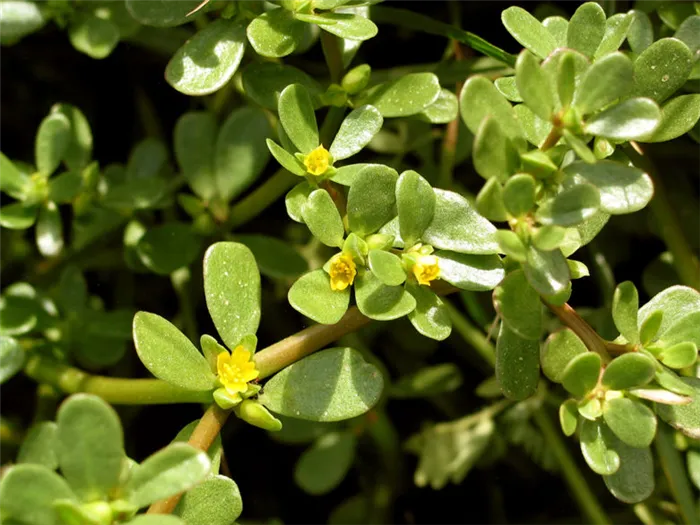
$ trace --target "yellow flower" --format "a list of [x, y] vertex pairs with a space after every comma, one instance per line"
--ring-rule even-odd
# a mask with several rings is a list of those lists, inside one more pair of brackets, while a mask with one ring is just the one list
[[412, 272], [419, 284], [429, 286], [431, 282], [439, 277], [440, 270], [437, 257], [432, 255], [424, 255], [419, 257], [417, 262], [412, 266]]
[[258, 378], [259, 372], [251, 358], [251, 352], [246, 350], [241, 346], [237, 346], [231, 354], [224, 352], [219, 353], [217, 359], [217, 370], [219, 379], [229, 395], [235, 395], [246, 391], [248, 387], [248, 382]]
[[323, 175], [327, 170], [331, 161], [330, 153], [321, 145], [320, 145], [306, 156], [304, 160], [304, 164], [306, 167], [308, 172], [316, 176]]
[[340, 253], [333, 257], [329, 270], [331, 289], [335, 291], [340, 291], [345, 289], [353, 283], [357, 272], [355, 264], [351, 255], [347, 253]]

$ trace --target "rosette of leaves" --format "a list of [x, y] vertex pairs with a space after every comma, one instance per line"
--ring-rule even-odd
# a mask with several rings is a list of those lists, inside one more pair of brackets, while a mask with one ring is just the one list
[[204, 258], [204, 289], [207, 307], [224, 346], [207, 334], [201, 337], [201, 352], [171, 323], [158, 315], [138, 311], [133, 322], [133, 336], [139, 358], [150, 372], [178, 388], [202, 393], [202, 399], [213, 401], [225, 409], [233, 409], [237, 416], [251, 424], [268, 430], [279, 431], [282, 423], [268, 411], [291, 417], [321, 421], [333, 421], [351, 418], [366, 412], [379, 400], [383, 386], [382, 376], [374, 366], [365, 362], [357, 351], [350, 348], [332, 348], [311, 355], [284, 368], [265, 383], [263, 393], [256, 381], [247, 382], [247, 388], [231, 394], [219, 362], [231, 351], [232, 355], [222, 360], [238, 359], [242, 351], [248, 353], [246, 359], [255, 363], [254, 354], [258, 342], [255, 336], [260, 318], [260, 278], [254, 256], [246, 246], [231, 242], [220, 242], [209, 247]]
[[[211, 485], [218, 467], [221, 448], [214, 445], [210, 452], [212, 458], [184, 442], [193, 428], [185, 428], [175, 441], [138, 464], [125, 455], [122, 428], [118, 415], [106, 402], [93, 395], [77, 394], [68, 398], [59, 408], [56, 422], [41, 422], [31, 428], [19, 451], [17, 464], [8, 468], [0, 482], [0, 510], [4, 520], [30, 525], [87, 523], [97, 525], [120, 523], [144, 524], [153, 522], [136, 515], [138, 510], [157, 501], [196, 487], [196, 493], [213, 493]], [[217, 494], [223, 503], [235, 503], [240, 514], [240, 493], [232, 480], [225, 478], [229, 497], [220, 490]], [[191, 514], [180, 513], [185, 520], [170, 516], [158, 523], [178, 524], [197, 523]]]
[[700, 294], [691, 288], [674, 286], [657, 295], [639, 309], [637, 288], [629, 281], [621, 284], [615, 290], [612, 312], [614, 323], [621, 335], [605, 347], [617, 356], [606, 362], [596, 353], [590, 351], [579, 337], [567, 328], [549, 335], [541, 351], [542, 370], [549, 379], [562, 385], [572, 397], [560, 406], [560, 421], [564, 434], [573, 435], [578, 428], [583, 456], [591, 469], [604, 477], [607, 487], [617, 498], [630, 503], [642, 501], [652, 493], [654, 486], [653, 466], [650, 446], [657, 432], [657, 415], [682, 432], [696, 439], [700, 434], [698, 410], [694, 403], [698, 386], [695, 380], [682, 379], [674, 371], [695, 365], [700, 334], [697, 307], [700, 303]]
[[[35, 167], [18, 162], [13, 163], [0, 152], [1, 190], [17, 201], [0, 207], [0, 226], [12, 229], [28, 229], [36, 223], [35, 234], [37, 247], [42, 256], [51, 257], [59, 255], [64, 247], [63, 224], [58, 204], [74, 203], [83, 190], [96, 176], [96, 164], [90, 164], [92, 152], [92, 133], [84, 115], [75, 107], [65, 104], [56, 104], [42, 121], [37, 132], [35, 142]], [[65, 166], [65, 171], [53, 176], [61, 165]]]
[[447, 89], [441, 88], [438, 77], [432, 73], [412, 73], [376, 84], [372, 82], [371, 67], [367, 64], [358, 65], [344, 75], [339, 84], [331, 83], [324, 90], [320, 84], [301, 70], [290, 65], [264, 62], [248, 64], [242, 71], [242, 83], [245, 94], [258, 104], [269, 109], [277, 110], [280, 93], [290, 84], [301, 84], [309, 92], [314, 109], [327, 105], [331, 106], [357, 108], [366, 104], [375, 107], [384, 118], [410, 117], [434, 124], [446, 123], [455, 119], [458, 113], [458, 103], [456, 95]]
[[178, 195], [178, 200], [187, 213], [193, 218], [197, 227], [203, 231], [211, 230], [214, 223], [222, 223], [229, 219], [229, 203], [252, 185], [260, 177], [271, 155], [265, 146], [265, 140], [271, 136], [272, 131], [266, 116], [262, 110], [244, 106], [232, 111], [219, 127], [213, 114], [203, 111], [189, 112], [182, 115], [176, 123], [174, 131], [174, 153], [182, 174], [196, 197], [183, 193]]
[[378, 30], [375, 24], [367, 18], [367, 10], [356, 10], [371, 3], [365, 0], [283, 0], [276, 6], [257, 17], [249, 24], [246, 31], [250, 44], [257, 53], [263, 56], [277, 58], [286, 56], [303, 47], [309, 39], [309, 33], [314, 27], [346, 40], [362, 42], [375, 36]]
[[357, 171], [347, 193], [346, 213], [344, 219], [327, 191], [321, 189], [311, 192], [300, 208], [303, 219], [315, 237], [328, 246], [341, 249], [324, 266], [301, 277], [289, 291], [290, 304], [300, 312], [320, 323], [331, 324], [339, 321], [348, 308], [353, 287], [358, 308], [364, 315], [377, 320], [392, 320], [406, 315], [420, 333], [438, 340], [446, 338], [451, 330], [451, 323], [442, 300], [430, 289], [430, 282], [438, 278], [465, 290], [486, 290], [495, 287], [504, 275], [494, 236], [495, 228], [475, 211], [466, 199], [456, 193], [433, 189], [427, 181], [414, 171], [406, 171], [399, 176], [393, 169], [380, 165], [368, 165]]
[[95, 59], [101, 59], [109, 56], [119, 42], [132, 36], [140, 29], [140, 24], [129, 15], [123, 2], [104, 1], [100, 0], [87, 3], [53, 2], [34, 2], [26, 0], [13, 0], [0, 4], [0, 24], [1, 30], [0, 44], [11, 45], [28, 35], [39, 30], [52, 20], [60, 28], [66, 29], [70, 41], [75, 49]]

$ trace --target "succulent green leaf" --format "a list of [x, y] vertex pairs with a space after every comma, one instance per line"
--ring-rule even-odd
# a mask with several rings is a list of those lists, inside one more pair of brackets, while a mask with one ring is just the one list
[[588, 142], [574, 134], [569, 129], [563, 129], [563, 138], [570, 147], [578, 156], [580, 158], [587, 163], [592, 164], [596, 162], [597, 158], [593, 152], [587, 145]]
[[518, 174], [509, 178], [503, 189], [503, 197], [505, 206], [509, 213], [515, 217], [520, 217], [527, 214], [534, 207], [535, 199], [536, 183], [534, 178], [528, 174]]
[[589, 420], [594, 421], [602, 416], [602, 407], [600, 399], [593, 397], [595, 398], [585, 399], [577, 403], [577, 412], [583, 417]]
[[352, 348], [331, 348], [313, 354], [298, 361], [282, 370], [267, 382], [259, 399], [262, 404], [272, 411], [282, 415], [307, 420], [327, 422], [348, 419], [365, 413], [378, 402], [384, 386], [382, 374], [375, 366], [364, 361], [360, 353]]
[[680, 24], [673, 38], [680, 40], [686, 44], [694, 56], [694, 59], [697, 63], [698, 56], [698, 52], [700, 49], [700, 15], [694, 13], [693, 16], [689, 16]]
[[607, 365], [601, 380], [603, 386], [612, 390], [627, 390], [631, 388], [643, 386], [653, 379], [655, 375], [655, 365], [654, 361], [645, 355], [640, 353], [627, 353], [616, 358]]
[[107, 497], [118, 485], [124, 457], [123, 442], [123, 435], [119, 418], [113, 408], [100, 398], [89, 394], [76, 394], [67, 399], [58, 410], [55, 448], [58, 461], [63, 475], [76, 493], [86, 502]]
[[273, 110], [277, 109], [279, 96], [286, 86], [293, 84], [299, 84], [304, 86], [314, 101], [323, 92], [317, 81], [301, 70], [289, 65], [267, 62], [253, 62], [244, 68], [242, 72], [242, 82], [244, 93], [255, 102], [267, 109]]
[[497, 255], [479, 255], [465, 254], [440, 250], [434, 253], [438, 257], [440, 272], [439, 278], [463, 290], [478, 291], [492, 290], [500, 283], [505, 274], [501, 260]]
[[576, 430], [578, 422], [578, 413], [576, 401], [569, 399], [560, 405], [559, 412], [559, 417], [560, 425], [565, 436], [570, 436], [574, 434]]
[[92, 58], [101, 59], [110, 55], [119, 42], [120, 36], [119, 29], [114, 23], [109, 20], [98, 17], [92, 14], [83, 13], [78, 15], [68, 28], [68, 33], [70, 41], [74, 48], [79, 51], [86, 54]]
[[639, 307], [639, 299], [637, 289], [631, 281], [625, 281], [617, 286], [615, 290], [612, 307], [612, 314], [615, 325], [618, 330], [629, 343], [638, 344], [640, 340], [639, 336], [637, 314]]
[[563, 190], [551, 199], [541, 204], [536, 213], [536, 218], [541, 224], [548, 225], [571, 226], [579, 224], [585, 220], [590, 218], [597, 212], [600, 201], [600, 195], [597, 189], [589, 184], [577, 184]]
[[566, 367], [573, 358], [589, 351], [576, 334], [567, 327], [550, 335], [544, 343], [540, 351], [540, 364], [542, 367], [542, 372], [550, 379], [556, 383], [560, 383]]
[[566, 228], [554, 225], [546, 225], [535, 230], [531, 238], [534, 246], [538, 249], [544, 251], [551, 251], [560, 248], [564, 243], [567, 232]]
[[299, 176], [306, 176], [306, 168], [296, 157], [288, 152], [271, 139], [266, 139], [267, 146], [270, 152], [273, 156], [280, 164], [283, 167], [293, 174]]
[[459, 109], [458, 110], [459, 103], [456, 95], [452, 91], [442, 88], [437, 99], [422, 111], [418, 116], [419, 119], [434, 124], [446, 124], [454, 120], [458, 117]]
[[518, 91], [522, 97], [525, 103], [536, 115], [545, 120], [551, 119], [555, 104], [554, 86], [551, 81], [551, 77], [546, 72], [540, 68], [540, 64], [536, 57], [528, 51], [524, 49], [519, 56], [516, 65], [516, 79]]
[[500, 251], [514, 260], [523, 263], [527, 261], [528, 253], [528, 248], [518, 234], [510, 230], [504, 230], [506, 229], [496, 231], [496, 238], [498, 242]]
[[304, 315], [321, 324], [333, 324], [338, 322], [343, 316], [347, 310], [350, 298], [350, 287], [343, 290], [332, 290], [329, 276], [322, 268], [303, 275], [293, 284], [288, 293], [288, 299], [292, 307]]
[[287, 212], [290, 218], [297, 222], [303, 223], [302, 209], [312, 191], [315, 191], [308, 182], [304, 181], [290, 190], [285, 197], [285, 204]]
[[359, 235], [366, 235], [376, 231], [396, 215], [396, 186], [398, 178], [396, 171], [386, 166], [377, 165], [366, 167], [357, 174], [348, 193], [347, 206], [348, 219], [350, 230]]
[[509, 101], [519, 103], [524, 101], [518, 90], [515, 76], [509, 76], [507, 77], [500, 77], [495, 80], [494, 84], [500, 93]]
[[283, 8], [278, 8], [264, 13], [253, 20], [247, 27], [247, 33], [248, 39], [255, 52], [266, 57], [277, 58], [289, 55], [303, 43], [306, 26], [304, 22], [299, 21], [294, 18], [293, 13]]
[[626, 38], [629, 30], [634, 20], [634, 15], [629, 13], [617, 13], [606, 20], [605, 31], [603, 38], [595, 52], [594, 58], [598, 59], [608, 54], [618, 50]]
[[657, 294], [639, 310], [638, 321], [641, 325], [652, 315], [657, 311], [663, 312], [663, 316], [656, 334], [657, 338], [666, 339], [665, 333], [673, 334], [675, 326], [683, 322], [688, 317], [700, 311], [700, 292], [689, 287], [683, 286], [672, 286]]
[[237, 69], [244, 53], [246, 42], [246, 28], [242, 23], [231, 19], [220, 18], [199, 31], [181, 47], [174, 54], [166, 66], [165, 77], [169, 84], [182, 93], [193, 96], [207, 95], [216, 91], [225, 85], [231, 78]]
[[[663, 350], [659, 357], [659, 359], [662, 363], [670, 368], [677, 369], [685, 368], [692, 365], [697, 361], [698, 351], [696, 343], [689, 341], [685, 341], [673, 345]], [[697, 329], [697, 324], [695, 324], [695, 328]]]
[[657, 422], [656, 417], [650, 408], [639, 401], [627, 398], [615, 398], [604, 401], [603, 416], [606, 424], [618, 438], [631, 447], [640, 448], [648, 447], [652, 442], [656, 433]]
[[658, 6], [657, 13], [663, 22], [672, 29], [678, 29], [682, 22], [688, 18], [696, 14], [696, 10], [691, 3], [679, 2], [671, 2], [667, 4], [662, 4]]
[[126, 0], [126, 6], [130, 14], [143, 25], [159, 27], [172, 27], [184, 24], [192, 20], [195, 16], [188, 16], [201, 4], [201, 0], [187, 0], [181, 1], [165, 0]]
[[41, 465], [51, 470], [56, 470], [58, 467], [58, 461], [55, 450], [56, 436], [56, 431], [57, 427], [56, 423], [49, 421], [42, 422], [33, 424], [29, 429], [23, 440], [17, 455], [17, 463], [25, 463]]
[[546, 295], [555, 295], [565, 290], [570, 282], [570, 274], [568, 266], [565, 259], [560, 250], [547, 251], [542, 251], [530, 245], [527, 250], [527, 260], [523, 267], [526, 276], [531, 286], [541, 294]]
[[520, 124], [524, 136], [528, 142], [538, 147], [542, 146], [554, 126], [548, 121], [542, 119], [533, 113], [531, 109], [526, 104], [520, 104], [512, 108]]
[[207, 112], [189, 112], [182, 115], [177, 121], [174, 131], [174, 153], [183, 174], [194, 193], [203, 199], [208, 200], [216, 195], [217, 189], [213, 163], [217, 133], [217, 125], [214, 116]]
[[362, 275], [359, 275], [355, 282], [355, 296], [358, 308], [363, 314], [372, 319], [383, 321], [393, 320], [408, 314], [416, 308], [416, 301], [410, 293], [400, 286], [388, 286], [384, 284], [370, 272], [366, 272]]
[[605, 475], [610, 475], [616, 472], [620, 466], [620, 458], [616, 451], [610, 448], [604, 436], [603, 430], [604, 426], [602, 422], [584, 419], [581, 423], [580, 441], [582, 454], [588, 465], [592, 470], [598, 474]]
[[282, 279], [287, 278], [295, 278], [308, 271], [308, 262], [299, 253], [299, 252], [287, 243], [270, 236], [250, 234], [236, 236], [235, 240], [245, 245], [250, 249], [254, 256], [261, 273], [269, 277]]
[[419, 239], [432, 220], [435, 213], [436, 197], [430, 184], [415, 171], [409, 170], [401, 174], [396, 184], [396, 205], [398, 213], [400, 233], [407, 246], [413, 246]]
[[37, 207], [25, 204], [21, 202], [14, 203], [5, 205], [0, 208], [0, 226], [10, 229], [17, 230], [29, 229], [37, 221]]
[[606, 16], [602, 7], [597, 2], [586, 2], [578, 8], [569, 21], [567, 35], [567, 47], [572, 48], [579, 51], [588, 57], [592, 57], [602, 41], [606, 31]]
[[157, 501], [185, 491], [199, 484], [209, 473], [212, 465], [206, 453], [184, 443], [173, 443], [145, 459], [141, 464], [133, 467], [129, 480], [124, 488], [129, 502], [140, 508]]
[[59, 203], [70, 203], [78, 196], [82, 188], [83, 182], [83, 178], [80, 172], [72, 171], [68, 171], [54, 177], [49, 180], [49, 200]]
[[488, 116], [483, 120], [476, 133], [472, 155], [475, 170], [486, 180], [494, 178], [501, 182], [505, 182], [518, 168], [520, 161], [518, 152], [506, 134], [502, 131], [500, 126], [494, 117]]
[[513, 138], [522, 136], [521, 128], [510, 103], [498, 90], [488, 78], [476, 75], [467, 80], [460, 94], [460, 113], [464, 122], [471, 132], [477, 134], [482, 122], [488, 115], [492, 115], [501, 127], [502, 131], [507, 134], [509, 138]]
[[322, 18], [332, 23], [320, 25], [324, 30], [344, 39], [362, 41], [367, 40], [375, 36], [378, 32], [377, 26], [368, 18], [351, 13], [330, 12], [326, 12], [319, 15]]
[[11, 337], [4, 335], [0, 335], [0, 385], [8, 380], [21, 370], [24, 365], [26, 355], [24, 351], [17, 340]]
[[587, 121], [584, 129], [586, 133], [619, 141], [641, 139], [654, 132], [661, 120], [661, 111], [653, 100], [646, 98], [632, 98], [615, 105], [594, 116]]
[[692, 69], [693, 55], [687, 45], [681, 41], [674, 38], [664, 38], [655, 42], [642, 52], [634, 63], [634, 74], [635, 82], [634, 95], [651, 98], [660, 103], [678, 90], [686, 81]]
[[574, 96], [576, 85], [576, 55], [573, 53], [565, 53], [560, 57], [558, 68], [556, 72], [556, 78], [557, 92], [561, 107], [566, 108], [570, 106]]
[[69, 144], [63, 155], [63, 160], [70, 170], [80, 170], [86, 166], [91, 158], [93, 141], [92, 134], [89, 123], [84, 115], [77, 107], [67, 104], [57, 104], [52, 107], [52, 113], [59, 113], [67, 117], [70, 121], [71, 139]]
[[402, 284], [406, 279], [406, 274], [403, 268], [401, 260], [397, 255], [387, 251], [374, 249], [369, 251], [368, 259], [370, 269], [375, 276], [384, 284], [388, 286], [397, 286]]
[[351, 432], [330, 432], [318, 438], [300, 457], [295, 467], [294, 476], [296, 484], [306, 492], [313, 495], [321, 495], [329, 492], [338, 486], [346, 476], [352, 464], [355, 455], [356, 439]]
[[655, 340], [663, 319], [663, 311], [658, 310], [651, 313], [643, 322], [639, 322], [639, 335], [641, 344], [644, 346]]
[[136, 246], [136, 251], [142, 263], [153, 272], [163, 275], [168, 275], [180, 268], [188, 266], [196, 259], [200, 252], [200, 240], [188, 224], [172, 222], [163, 224], [147, 231], [140, 239]]
[[628, 32], [628, 42], [633, 52], [638, 55], [650, 46], [654, 40], [654, 30], [650, 18], [644, 11], [634, 9], [628, 13], [633, 19]]
[[583, 115], [588, 114], [607, 106], [612, 102], [627, 95], [634, 86], [635, 69], [631, 60], [620, 52], [616, 52], [607, 55], [596, 61], [583, 75], [575, 93], [573, 104]]
[[539, 342], [522, 338], [508, 328], [507, 323], [502, 323], [498, 337], [496, 349], [496, 360], [495, 367], [496, 377], [502, 391], [506, 397], [517, 400], [526, 399], [535, 393], [540, 378], [539, 355]]
[[693, 390], [684, 395], [691, 395], [692, 402], [685, 405], [670, 405], [656, 404], [655, 409], [658, 416], [667, 423], [684, 434], [694, 439], [700, 439], [700, 402], [697, 401], [700, 399], [700, 379], [688, 377], [684, 377], [679, 379]]
[[553, 35], [533, 16], [525, 10], [519, 7], [514, 6], [502, 11], [501, 18], [502, 22], [510, 34], [522, 45], [541, 58], [545, 58], [557, 47], [557, 43]]
[[655, 483], [653, 459], [649, 447], [639, 448], [629, 446], [612, 433], [609, 428], [603, 427], [603, 436], [609, 447], [617, 453], [620, 459], [620, 467], [614, 474], [603, 477], [608, 490], [618, 499], [629, 504], [637, 503], [646, 499], [653, 493]]
[[219, 197], [225, 201], [233, 199], [250, 186], [261, 174], [269, 158], [268, 150], [265, 146], [265, 139], [271, 135], [272, 131], [264, 112], [258, 109], [245, 107], [233, 111], [222, 125], [216, 142], [215, 155], [215, 170]]
[[631, 213], [641, 210], [648, 204], [653, 195], [653, 185], [651, 179], [645, 172], [638, 168], [629, 166], [613, 161], [604, 160], [593, 164], [578, 161], [568, 165], [564, 170], [566, 174], [579, 177], [597, 187], [600, 193], [601, 210], [612, 215]]
[[354, 155], [364, 148], [381, 128], [383, 123], [383, 118], [379, 111], [374, 107], [369, 105], [364, 105], [353, 110], [343, 121], [329, 149], [331, 155], [335, 161], [342, 160]]
[[320, 144], [318, 131], [313, 106], [308, 92], [301, 84], [292, 84], [284, 89], [280, 95], [278, 108], [280, 121], [287, 135], [296, 148], [302, 153], [307, 154]]
[[56, 473], [41, 465], [23, 464], [10, 467], [3, 477], [0, 483], [0, 510], [3, 515], [3, 521], [15, 520], [15, 523], [20, 523], [28, 525], [44, 525], [48, 523], [56, 523], [57, 517], [52, 504], [55, 500], [64, 499], [75, 501], [76, 497], [64, 479]]
[[558, 48], [566, 46], [566, 41], [569, 21], [560, 16], [550, 16], [542, 20], [542, 25], [550, 32], [555, 39], [557, 49]]
[[479, 214], [492, 221], [507, 221], [507, 211], [503, 202], [502, 189], [501, 183], [495, 178], [490, 178], [483, 186], [476, 198], [476, 208]]
[[680, 136], [691, 130], [696, 124], [700, 118], [700, 94], [687, 94], [676, 97], [665, 103], [661, 109], [661, 115], [659, 124], [650, 135], [639, 138], [643, 142], [663, 142], [671, 140]]
[[64, 245], [63, 232], [63, 226], [60, 212], [54, 202], [46, 201], [39, 209], [36, 228], [35, 232], [36, 236], [36, 243], [40, 253], [46, 257], [52, 257], [58, 255], [62, 250]]
[[320, 240], [323, 244], [333, 247], [342, 247], [345, 232], [342, 219], [334, 202], [329, 193], [324, 189], [317, 189], [312, 192], [302, 207], [301, 212], [304, 221], [307, 225], [314, 236]]
[[215, 377], [211, 371], [208, 363], [188, 338], [171, 323], [158, 315], [141, 311], [134, 316], [133, 327], [133, 332], [135, 347], [140, 359], [149, 371], [157, 377], [184, 389], [198, 391], [205, 391], [213, 389]]
[[469, 202], [462, 196], [454, 192], [434, 188], [436, 203], [433, 219], [428, 227], [423, 233], [422, 240], [436, 248], [462, 253], [485, 254], [497, 253], [498, 245], [495, 239], [496, 228], [487, 220], [478, 214]]
[[255, 258], [249, 248], [242, 244], [231, 242], [218, 242], [209, 247], [204, 256], [204, 289], [207, 308], [222, 341], [232, 350], [244, 336], [257, 333], [260, 317], [260, 277]]
[[441, 298], [429, 289], [414, 282], [407, 283], [407, 291], [412, 295], [416, 302], [416, 307], [408, 315], [409, 320], [416, 330], [421, 334], [432, 339], [440, 341], [445, 339], [450, 335], [452, 328], [452, 323], [448, 311]]
[[596, 386], [599, 377], [601, 366], [601, 360], [598, 354], [591, 352], [587, 352], [574, 356], [568, 363], [562, 372], [560, 378], [565, 389], [578, 398], [582, 398]]
[[242, 499], [237, 485], [231, 478], [221, 475], [214, 475], [186, 492], [174, 510], [174, 514], [181, 517], [185, 523], [190, 524], [201, 522], [210, 525], [229, 525], [235, 522], [241, 514], [243, 507]]
[[24, 0], [14, 0], [0, 3], [0, 43], [10, 45], [18, 41], [22, 38], [41, 29], [47, 23], [47, 18], [38, 4]]
[[[0, 152], [0, 171], [3, 175], [0, 179], [0, 190], [15, 198], [22, 200], [25, 194], [31, 181], [29, 176], [21, 170], [16, 167], [4, 154]], [[2, 9], [2, 4], [0, 4], [0, 9]]]
[[494, 307], [507, 327], [522, 339], [539, 341], [543, 327], [542, 305], [539, 294], [529, 284], [522, 270], [516, 270], [506, 276], [494, 291], [493, 296]]
[[71, 141], [71, 124], [69, 119], [61, 113], [52, 113], [43, 119], [37, 132], [35, 143], [35, 157], [38, 170], [45, 175], [49, 175], [53, 173], [60, 163]]
[[369, 104], [375, 107], [383, 117], [388, 118], [416, 115], [427, 108], [437, 100], [441, 91], [439, 80], [434, 73], [412, 73], [371, 88], [368, 93], [361, 101], [365, 104]]

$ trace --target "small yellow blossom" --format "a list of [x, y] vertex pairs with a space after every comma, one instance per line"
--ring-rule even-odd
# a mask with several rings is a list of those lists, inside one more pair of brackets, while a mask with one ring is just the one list
[[431, 282], [439, 277], [440, 270], [437, 257], [432, 255], [424, 255], [419, 257], [417, 262], [412, 266], [412, 272], [419, 284], [429, 286]]
[[246, 350], [241, 346], [237, 346], [231, 354], [224, 352], [219, 353], [217, 359], [217, 370], [219, 379], [227, 392], [231, 395], [235, 395], [246, 391], [248, 387], [248, 382], [258, 378], [259, 372], [251, 358], [251, 352]]
[[309, 153], [304, 160], [304, 164], [306, 167], [308, 172], [316, 176], [323, 175], [329, 168], [331, 158], [329, 152], [321, 145]]
[[345, 289], [353, 283], [357, 272], [356, 270], [356, 266], [351, 255], [347, 253], [336, 254], [331, 262], [329, 270], [331, 289], [335, 291], [340, 291]]

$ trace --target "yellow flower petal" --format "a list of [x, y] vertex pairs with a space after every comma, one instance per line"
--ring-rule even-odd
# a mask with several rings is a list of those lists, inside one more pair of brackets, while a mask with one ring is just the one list
[[231, 396], [247, 390], [248, 382], [257, 378], [260, 372], [255, 368], [255, 364], [251, 359], [251, 353], [241, 346], [237, 346], [231, 354], [222, 351], [217, 357], [217, 370], [219, 379], [226, 390]]
[[430, 286], [430, 282], [438, 278], [439, 276], [440, 270], [437, 256], [426, 255], [420, 257], [416, 263], [412, 268], [412, 272], [419, 284]]
[[329, 270], [331, 290], [340, 291], [344, 290], [353, 283], [357, 272], [356, 270], [356, 266], [351, 255], [346, 253], [336, 254], [331, 262]]
[[313, 175], [318, 176], [323, 175], [327, 170], [330, 165], [331, 161], [330, 153], [321, 145], [315, 149], [308, 153], [304, 161], [307, 171]]

